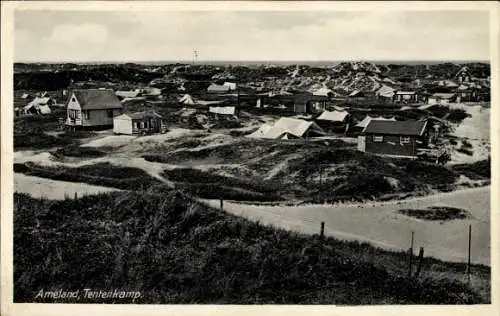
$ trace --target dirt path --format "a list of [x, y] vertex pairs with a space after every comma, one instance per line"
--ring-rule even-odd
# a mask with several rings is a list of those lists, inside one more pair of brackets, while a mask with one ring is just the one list
[[14, 192], [27, 193], [36, 198], [44, 197], [50, 199], [63, 199], [67, 196], [73, 198], [76, 192], [80, 196], [115, 191], [119, 191], [118, 189], [75, 182], [60, 181], [37, 177], [24, 175], [25, 174], [14, 173]]
[[[483, 187], [394, 202], [341, 205], [308, 205], [291, 207], [279, 206], [248, 205], [228, 202], [224, 202], [225, 210], [231, 213], [278, 227], [310, 234], [315, 234], [319, 232], [321, 220], [325, 222], [325, 233], [338, 238], [368, 242], [380, 247], [392, 250], [407, 250], [410, 243], [411, 232], [415, 231], [415, 248], [424, 247], [426, 256], [430, 256], [444, 260], [462, 262], [467, 260], [468, 225], [472, 224], [472, 249], [471, 258], [472, 262], [490, 265], [490, 187]], [[467, 209], [472, 215], [473, 219], [439, 222], [423, 221], [399, 214], [397, 210], [405, 208], [424, 208], [436, 205], [443, 205]], [[219, 201], [211, 200], [203, 200], [203, 202], [213, 207], [219, 208]]]
[[87, 159], [73, 162], [62, 162], [53, 160], [51, 154], [47, 152], [43, 152], [39, 153], [31, 151], [20, 151], [15, 152], [14, 161], [16, 163], [33, 162], [45, 166], [51, 166], [78, 167], [100, 163], [109, 163], [113, 165], [125, 167], [135, 167], [143, 170], [151, 176], [159, 180], [170, 187], [174, 188], [174, 183], [161, 176], [162, 171], [169, 167], [168, 165], [160, 163], [146, 161], [144, 158], [140, 157], [114, 156], [110, 156], [91, 159]]

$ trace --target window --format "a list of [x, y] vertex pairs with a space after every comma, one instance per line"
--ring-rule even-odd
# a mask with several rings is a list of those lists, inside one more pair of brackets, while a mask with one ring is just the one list
[[373, 141], [376, 142], [383, 142], [383, 136], [373, 136]]
[[83, 113], [83, 117], [85, 120], [89, 120], [90, 116], [90, 112], [89, 110], [85, 110], [81, 113]]
[[400, 137], [400, 143], [410, 143], [410, 137]]
[[144, 127], [144, 122], [140, 122], [140, 128], [143, 129]]
[[78, 119], [79, 117], [79, 112], [80, 111], [71, 109], [69, 110], [68, 111], [68, 116], [72, 119]]
[[108, 118], [112, 118], [113, 116], [113, 110], [111, 109], [107, 109], [107, 114]]
[[138, 122], [133, 122], [133, 129], [137, 129], [138, 127]]

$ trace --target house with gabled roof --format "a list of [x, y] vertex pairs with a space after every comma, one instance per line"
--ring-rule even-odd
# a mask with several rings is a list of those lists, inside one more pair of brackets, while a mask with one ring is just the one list
[[69, 98], [67, 104], [67, 108], [66, 127], [73, 129], [98, 129], [113, 128], [113, 118], [121, 114], [123, 110], [123, 106], [112, 89], [75, 89], [69, 94]]
[[164, 132], [166, 129], [166, 125], [165, 121], [162, 116], [157, 113], [153, 111], [142, 111], [140, 112], [127, 112], [117, 116], [113, 120], [113, 132], [116, 134], [124, 134], [128, 135], [141, 134], [150, 134]]
[[426, 146], [428, 142], [429, 132], [427, 128], [427, 121], [407, 120], [406, 121], [370, 120], [368, 124], [363, 131], [361, 136], [358, 137], [358, 150], [365, 152], [395, 157], [417, 158], [418, 148]]

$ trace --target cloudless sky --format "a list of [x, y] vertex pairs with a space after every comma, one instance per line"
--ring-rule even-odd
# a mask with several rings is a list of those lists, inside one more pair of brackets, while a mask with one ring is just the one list
[[381, 11], [367, 12], [339, 11], [273, 11], [49, 11], [23, 11], [15, 11], [14, 51], [15, 60], [28, 62], [61, 61], [87, 62], [92, 61], [157, 61], [192, 60], [194, 47], [199, 51], [199, 60], [230, 61], [266, 61], [403, 60], [489, 60], [489, 13], [485, 11]]

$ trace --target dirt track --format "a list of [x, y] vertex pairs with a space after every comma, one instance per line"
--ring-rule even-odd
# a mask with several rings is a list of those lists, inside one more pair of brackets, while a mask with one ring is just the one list
[[[269, 206], [241, 204], [224, 201], [224, 209], [231, 213], [278, 227], [310, 234], [319, 233], [321, 220], [325, 222], [325, 233], [342, 239], [364, 241], [386, 249], [399, 250], [407, 250], [410, 245], [411, 232], [415, 230], [415, 248], [424, 247], [425, 255], [448, 261], [462, 262], [467, 260], [468, 225], [472, 223], [472, 251], [471, 258], [472, 262], [490, 265], [490, 187], [483, 187], [430, 196], [397, 202], [339, 205], [310, 205], [290, 207], [286, 206]], [[467, 209], [472, 215], [474, 219], [439, 222], [424, 221], [398, 214], [397, 210], [405, 208], [423, 208], [435, 205], [443, 205]], [[219, 207], [219, 200], [204, 200], [203, 202], [214, 207]]]

